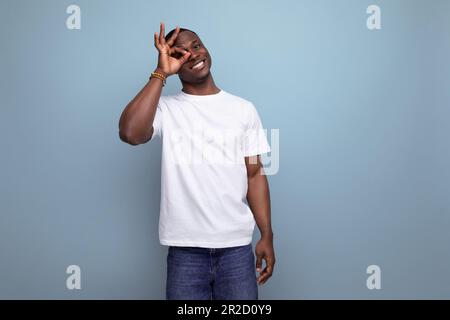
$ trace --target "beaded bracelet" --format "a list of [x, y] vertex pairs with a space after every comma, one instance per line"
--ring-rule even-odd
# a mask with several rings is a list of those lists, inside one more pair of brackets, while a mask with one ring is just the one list
[[157, 78], [161, 80], [162, 80], [163, 84], [164, 87], [166, 83], [166, 75], [165, 77], [162, 73], [154, 72], [152, 74], [151, 72], [150, 80], [153, 77]]

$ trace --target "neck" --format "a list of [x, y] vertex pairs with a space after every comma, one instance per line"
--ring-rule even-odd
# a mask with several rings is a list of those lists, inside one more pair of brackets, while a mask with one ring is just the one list
[[195, 83], [188, 83], [181, 80], [183, 86], [182, 91], [188, 94], [197, 95], [206, 95], [215, 94], [219, 92], [220, 92], [220, 88], [218, 88], [215, 84], [211, 73], [209, 73], [209, 75], [203, 80], [199, 82]]

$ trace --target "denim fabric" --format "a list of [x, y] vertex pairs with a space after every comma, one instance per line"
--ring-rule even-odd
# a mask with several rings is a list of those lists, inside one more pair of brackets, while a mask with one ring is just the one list
[[166, 299], [171, 300], [258, 300], [258, 290], [256, 281], [255, 258], [252, 248], [252, 244], [242, 246], [225, 248], [176, 247], [171, 245], [169, 248], [167, 258], [167, 270]]

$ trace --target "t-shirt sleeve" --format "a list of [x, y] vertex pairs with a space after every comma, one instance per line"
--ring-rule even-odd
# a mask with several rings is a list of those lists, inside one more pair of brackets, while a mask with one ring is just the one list
[[153, 127], [154, 131], [150, 140], [152, 140], [156, 137], [155, 136], [161, 137], [162, 133], [162, 114], [161, 101], [159, 101], [157, 107], [154, 120], [153, 123]]
[[250, 103], [250, 113], [248, 121], [248, 125], [245, 133], [244, 142], [244, 157], [253, 156], [263, 154], [271, 151], [261, 120], [257, 111], [254, 105]]

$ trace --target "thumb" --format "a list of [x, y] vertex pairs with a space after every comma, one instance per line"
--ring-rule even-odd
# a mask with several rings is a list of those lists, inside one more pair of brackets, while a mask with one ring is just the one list
[[185, 51], [185, 53], [177, 60], [181, 63], [179, 64], [184, 64], [186, 61], [187, 63], [187, 61], [191, 54], [189, 51]]
[[257, 255], [256, 264], [256, 271], [260, 273], [262, 270], [262, 255]]

